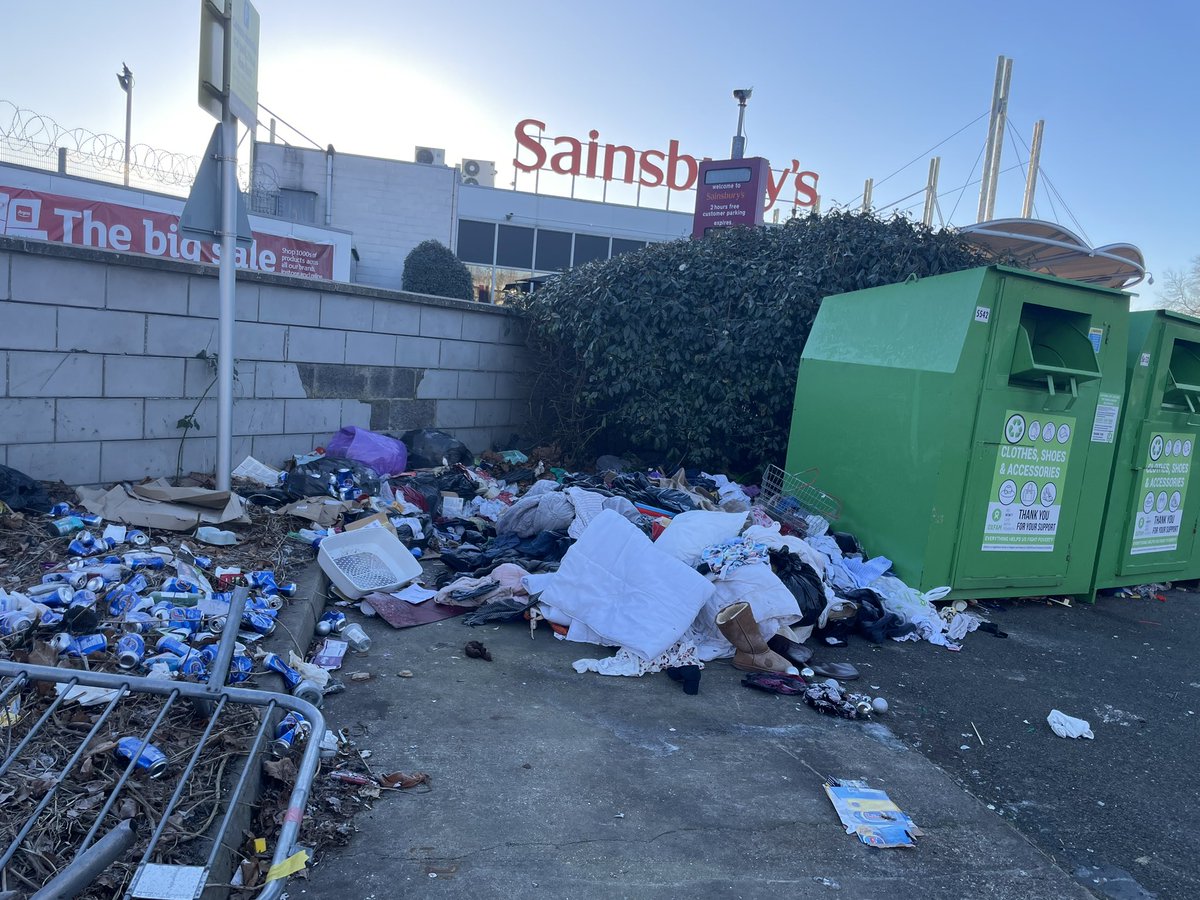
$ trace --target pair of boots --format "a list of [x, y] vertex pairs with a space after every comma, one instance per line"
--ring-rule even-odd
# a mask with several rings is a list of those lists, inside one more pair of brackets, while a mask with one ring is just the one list
[[738, 602], [722, 610], [716, 620], [719, 629], [736, 649], [733, 666], [743, 671], [798, 675], [800, 671], [792, 663], [812, 669], [815, 674], [840, 680], [856, 680], [859, 676], [858, 669], [847, 663], [820, 663], [812, 661], [812, 651], [804, 646], [777, 635], [768, 642], [763, 639], [748, 602]]
[[716, 617], [716, 624], [724, 636], [736, 649], [732, 665], [739, 670], [754, 672], [768, 672], [798, 676], [800, 671], [785, 658], [769, 648], [762, 636], [749, 604], [745, 602], [737, 602], [721, 610]]

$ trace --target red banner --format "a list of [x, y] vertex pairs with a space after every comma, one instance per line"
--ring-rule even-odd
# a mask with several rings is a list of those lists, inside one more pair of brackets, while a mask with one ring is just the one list
[[[203, 263], [219, 263], [221, 249], [219, 244], [182, 238], [178, 231], [179, 216], [175, 214], [0, 185], [0, 233], [5, 235]], [[334, 246], [254, 231], [252, 246], [237, 249], [235, 262], [238, 268], [292, 276], [333, 279]]]

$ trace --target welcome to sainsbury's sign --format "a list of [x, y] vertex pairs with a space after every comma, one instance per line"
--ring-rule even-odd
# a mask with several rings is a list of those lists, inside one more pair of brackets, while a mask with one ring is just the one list
[[[686, 191], [696, 186], [700, 161], [710, 160], [681, 153], [678, 140], [669, 140], [667, 152], [656, 150], [636, 150], [629, 146], [608, 143], [600, 144], [598, 130], [589, 130], [587, 142], [570, 136], [544, 137], [546, 123], [529, 117], [516, 124], [515, 133], [518, 149], [512, 163], [517, 170], [527, 172], [546, 170], [556, 173], [652, 187], [664, 186], [671, 190]], [[801, 207], [813, 207], [818, 201], [818, 172], [802, 171], [798, 160], [792, 159], [789, 168], [770, 172], [766, 187], [766, 210], [770, 210], [782, 196], [784, 202]], [[522, 149], [529, 151], [532, 160], [522, 160]], [[544, 143], [549, 140], [554, 150], [548, 150]]]

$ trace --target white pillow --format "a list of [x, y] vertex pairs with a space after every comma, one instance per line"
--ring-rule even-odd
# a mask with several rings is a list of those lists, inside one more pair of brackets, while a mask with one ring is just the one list
[[693, 510], [676, 515], [668, 526], [655, 542], [653, 546], [692, 567], [696, 565], [703, 550], [710, 546], [735, 537], [739, 534], [748, 516], [747, 512], [732, 513], [715, 511]]

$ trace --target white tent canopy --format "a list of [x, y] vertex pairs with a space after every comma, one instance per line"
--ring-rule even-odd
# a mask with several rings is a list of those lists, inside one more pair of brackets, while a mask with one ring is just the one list
[[998, 256], [1011, 256], [1035, 271], [1081, 282], [1119, 289], [1136, 285], [1146, 277], [1143, 254], [1135, 245], [1122, 243], [1090, 248], [1084, 240], [1061, 225], [1041, 220], [1007, 217], [960, 227], [959, 231], [965, 238]]

